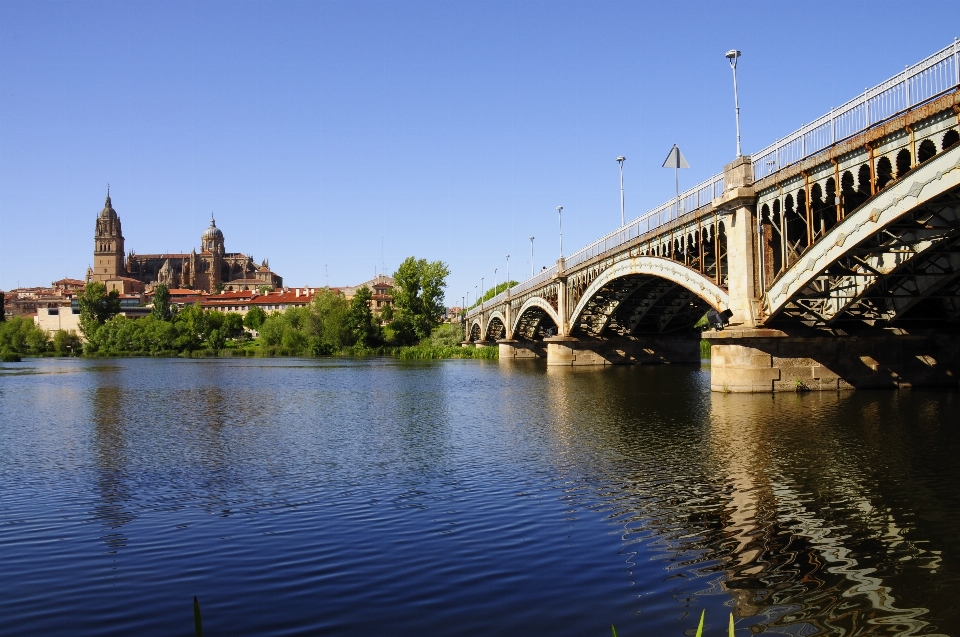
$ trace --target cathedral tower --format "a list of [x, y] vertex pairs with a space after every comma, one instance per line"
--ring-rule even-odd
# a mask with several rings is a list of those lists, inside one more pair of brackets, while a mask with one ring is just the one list
[[113, 280], [125, 275], [124, 252], [124, 237], [122, 236], [120, 219], [112, 206], [108, 188], [105, 204], [96, 221], [94, 257], [91, 280], [97, 282]]

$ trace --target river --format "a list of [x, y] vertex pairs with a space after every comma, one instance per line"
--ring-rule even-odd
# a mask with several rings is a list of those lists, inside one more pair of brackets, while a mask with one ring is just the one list
[[707, 611], [706, 637], [725, 635], [730, 611], [736, 616], [737, 635], [960, 635], [960, 398], [956, 392], [895, 391], [776, 395], [711, 394], [708, 367], [656, 366], [574, 369], [474, 360], [407, 362], [390, 359], [40, 360], [0, 365], [0, 633], [14, 635], [191, 635], [193, 596], [199, 597], [206, 635], [609, 635], [613, 623], [621, 635], [692, 636], [702, 610]]

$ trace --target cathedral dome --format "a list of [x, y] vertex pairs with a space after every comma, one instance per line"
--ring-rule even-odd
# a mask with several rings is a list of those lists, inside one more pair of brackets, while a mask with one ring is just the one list
[[221, 230], [216, 227], [214, 218], [211, 215], [211, 224], [204, 232], [202, 236], [202, 241], [204, 242], [215, 240], [222, 242], [223, 240], [223, 234]]

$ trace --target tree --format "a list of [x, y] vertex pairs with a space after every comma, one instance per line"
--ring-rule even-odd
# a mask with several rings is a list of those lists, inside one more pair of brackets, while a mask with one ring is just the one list
[[165, 283], [159, 283], [154, 290], [152, 315], [155, 319], [165, 321], [171, 320], [170, 301], [169, 289]]
[[120, 301], [118, 292], [114, 289], [108, 294], [104, 285], [99, 282], [94, 282], [87, 285], [78, 298], [80, 313], [80, 327], [81, 331], [88, 341], [93, 340], [96, 330], [110, 318], [120, 312]]
[[244, 334], [243, 327], [243, 317], [238, 313], [231, 312], [225, 314], [223, 322], [220, 329], [227, 338], [239, 338]]
[[340, 351], [344, 347], [353, 344], [354, 336], [349, 323], [350, 306], [343, 296], [338, 292], [325, 288], [315, 295], [311, 309], [306, 322], [306, 330], [311, 338], [311, 348], [314, 354], [329, 354]]
[[220, 329], [212, 329], [207, 338], [208, 344], [213, 351], [217, 353], [224, 348], [226, 340], [225, 336]]
[[363, 346], [370, 347], [380, 343], [380, 333], [379, 326], [369, 305], [372, 299], [372, 292], [367, 286], [361, 286], [351, 300], [348, 319], [355, 341]]
[[404, 340], [409, 340], [413, 337], [419, 340], [429, 337], [433, 327], [439, 323], [445, 310], [442, 302], [446, 285], [446, 278], [450, 273], [448, 266], [440, 261], [429, 262], [424, 259], [417, 259], [411, 256], [402, 263], [394, 275], [396, 284], [394, 289], [395, 319], [395, 328], [398, 335], [403, 335]]
[[189, 351], [198, 348], [202, 342], [206, 340], [212, 328], [208, 314], [197, 304], [188, 306], [177, 314], [176, 321], [178, 336], [175, 342], [177, 349]]
[[70, 331], [58, 330], [53, 337], [53, 350], [59, 356], [67, 356], [79, 354], [82, 347], [79, 338], [74, 331]]
[[243, 325], [249, 329], [258, 331], [263, 324], [267, 317], [266, 312], [258, 306], [253, 306], [243, 318]]
[[41, 354], [47, 350], [49, 339], [47, 333], [33, 322], [29, 317], [14, 317], [9, 321], [0, 324], [0, 351], [7, 352], [18, 355], [34, 355]]

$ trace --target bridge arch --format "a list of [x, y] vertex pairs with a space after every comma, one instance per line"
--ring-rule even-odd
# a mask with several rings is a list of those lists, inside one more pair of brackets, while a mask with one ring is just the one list
[[558, 313], [548, 301], [541, 297], [535, 296], [526, 300], [517, 312], [511, 334], [513, 338], [521, 338], [527, 340], [535, 340], [543, 337], [551, 328], [555, 335], [561, 323]]
[[622, 335], [643, 332], [664, 333], [688, 330], [710, 308], [722, 310], [730, 306], [728, 293], [705, 276], [674, 260], [660, 257], [641, 256], [621, 261], [606, 269], [596, 277], [584, 291], [573, 311], [570, 324], [573, 332], [598, 337], [606, 329]]
[[765, 297], [765, 313], [773, 320], [796, 320], [811, 325], [830, 324], [838, 320], [862, 321], [869, 325], [897, 320], [922, 303], [928, 305], [926, 315], [960, 319], [960, 284], [952, 273], [960, 271], [960, 207], [955, 202], [960, 189], [960, 147], [955, 146], [950, 150], [940, 153], [881, 191], [838, 223], [824, 239], [813, 245], [770, 286]]
[[501, 312], [498, 310], [492, 312], [488, 318], [483, 340], [488, 341], [495, 341], [506, 338], [506, 321]]
[[467, 337], [467, 341], [473, 342], [480, 341], [483, 334], [481, 318], [474, 318], [470, 325]]

